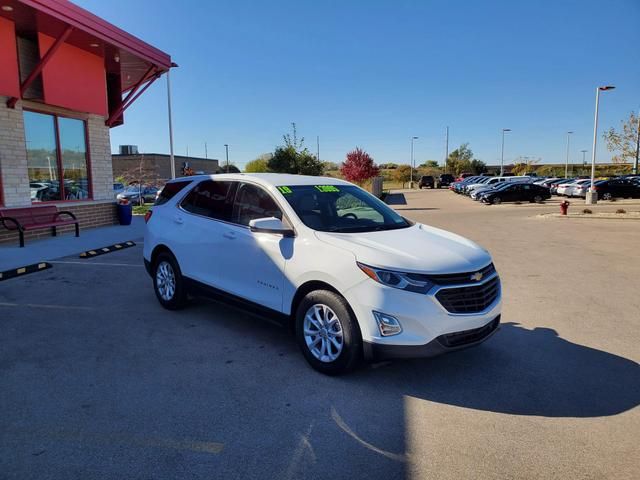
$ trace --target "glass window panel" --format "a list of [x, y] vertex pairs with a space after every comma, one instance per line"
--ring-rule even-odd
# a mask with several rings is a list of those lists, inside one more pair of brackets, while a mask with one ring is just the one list
[[84, 121], [70, 118], [58, 117], [58, 123], [63, 172], [64, 176], [64, 190], [65, 200], [80, 200], [89, 198], [89, 184], [87, 172], [87, 161], [85, 137], [85, 126]]
[[57, 155], [54, 117], [50, 115], [24, 111], [24, 123], [27, 154], [27, 163], [30, 186], [31, 198], [32, 202], [52, 201], [61, 200]]

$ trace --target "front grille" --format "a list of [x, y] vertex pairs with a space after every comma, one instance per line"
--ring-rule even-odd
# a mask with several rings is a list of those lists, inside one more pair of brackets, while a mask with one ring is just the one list
[[480, 341], [492, 333], [498, 326], [500, 322], [500, 315], [498, 315], [492, 322], [482, 327], [474, 329], [442, 335], [436, 338], [444, 347], [453, 348], [474, 343]]
[[[461, 273], [436, 275], [430, 275], [424, 274], [419, 276], [424, 278], [438, 285], [443, 285], [466, 284], [472, 282], [471, 276], [478, 272], [481, 273], [483, 278], [488, 277], [496, 271], [493, 262], [487, 266], [477, 271]], [[419, 280], [421, 278], [415, 278]]]
[[464, 314], [477, 313], [483, 311], [493, 303], [498, 296], [500, 289], [500, 281], [498, 276], [496, 276], [484, 284], [461, 287], [441, 289], [435, 296], [445, 309], [451, 313]]

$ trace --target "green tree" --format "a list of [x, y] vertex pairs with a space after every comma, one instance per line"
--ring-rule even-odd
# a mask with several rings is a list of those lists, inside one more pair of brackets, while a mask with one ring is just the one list
[[325, 172], [330, 171], [337, 171], [340, 169], [340, 165], [337, 163], [328, 161], [324, 161], [323, 163], [322, 161], [323, 168]]
[[471, 173], [471, 162], [473, 159], [473, 153], [469, 147], [469, 143], [465, 143], [450, 153], [447, 161], [448, 169], [458, 175], [465, 172]]
[[245, 172], [250, 173], [263, 173], [269, 171], [268, 167], [268, 163], [272, 156], [273, 155], [269, 153], [261, 155], [255, 159], [247, 163], [245, 167]]
[[434, 160], [428, 160], [418, 166], [422, 168], [438, 168], [439, 166], [438, 161]]
[[308, 150], [304, 145], [304, 138], [298, 139], [296, 127], [295, 123], [292, 123], [292, 133], [283, 135], [284, 145], [277, 147], [268, 162], [268, 169], [273, 172], [280, 173], [286, 173], [308, 175], [322, 175], [323, 171], [323, 164], [312, 154]]
[[474, 159], [470, 161], [469, 165], [471, 172], [477, 175], [482, 174], [487, 172], [487, 168], [486, 164], [482, 161], [478, 159]]
[[228, 165], [223, 165], [219, 167], [219, 173], [241, 173], [240, 169], [236, 166], [234, 164], [230, 164], [227, 166]]
[[408, 165], [399, 165], [393, 172], [393, 179], [398, 182], [402, 183], [402, 186], [404, 189], [405, 183], [410, 181], [411, 177], [412, 168]]
[[614, 163], [624, 163], [636, 161], [640, 148], [640, 117], [631, 112], [628, 120], [622, 122], [622, 128], [619, 132], [611, 128], [603, 134], [607, 147], [610, 152], [619, 152], [611, 158]]

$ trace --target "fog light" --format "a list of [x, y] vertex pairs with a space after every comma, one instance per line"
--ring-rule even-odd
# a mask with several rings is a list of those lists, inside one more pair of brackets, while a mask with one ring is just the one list
[[381, 336], [391, 336], [396, 335], [402, 332], [402, 328], [399, 321], [395, 317], [381, 312], [373, 311], [373, 314], [376, 320]]

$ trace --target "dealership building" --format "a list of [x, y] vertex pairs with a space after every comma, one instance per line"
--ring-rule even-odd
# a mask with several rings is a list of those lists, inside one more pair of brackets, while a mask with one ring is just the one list
[[[113, 187], [113, 170], [110, 141], [110, 129], [123, 124], [126, 110], [161, 76], [174, 66], [169, 55], [66, 0], [0, 0], [0, 209], [52, 204], [77, 214], [82, 228], [116, 223]], [[0, 227], [0, 241], [12, 240], [17, 235]]]

